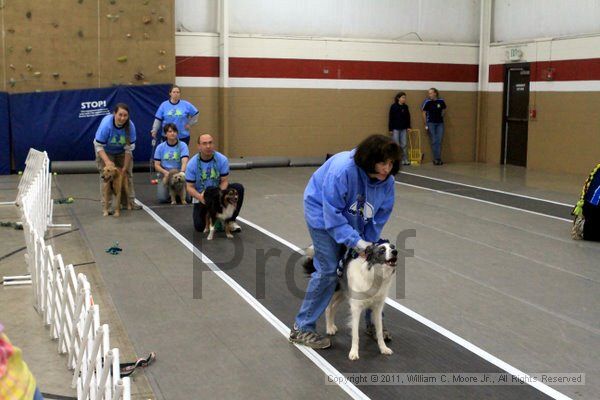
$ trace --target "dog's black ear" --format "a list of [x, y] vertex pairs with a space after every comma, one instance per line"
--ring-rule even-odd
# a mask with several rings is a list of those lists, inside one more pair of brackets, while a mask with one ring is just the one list
[[375, 251], [376, 245], [372, 244], [365, 249], [365, 253], [366, 259], [367, 261], [371, 261], [372, 258]]

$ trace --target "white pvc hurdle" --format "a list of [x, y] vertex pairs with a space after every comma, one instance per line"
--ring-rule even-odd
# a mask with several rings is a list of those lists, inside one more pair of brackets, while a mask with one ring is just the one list
[[119, 352], [117, 348], [110, 349], [109, 328], [107, 324], [100, 324], [99, 306], [93, 304], [89, 283], [85, 275], [80, 273], [76, 275], [72, 264], [65, 266], [61, 254], [55, 254], [52, 246], [46, 244], [44, 238], [47, 229], [58, 226], [52, 224], [51, 176], [49, 172], [49, 161], [46, 153], [31, 149], [27, 158], [26, 167], [19, 186], [16, 204], [20, 208], [27, 251], [25, 257], [31, 278], [35, 308], [49, 327], [51, 338], [58, 341], [58, 353], [67, 354], [67, 367], [73, 371], [72, 387], [76, 388], [78, 400], [117, 400], [121, 399], [130, 400], [130, 379], [120, 377]]

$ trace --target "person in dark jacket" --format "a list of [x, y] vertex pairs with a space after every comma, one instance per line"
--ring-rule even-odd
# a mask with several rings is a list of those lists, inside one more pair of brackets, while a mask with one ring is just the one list
[[422, 104], [422, 112], [425, 128], [429, 134], [430, 138], [434, 165], [443, 165], [441, 154], [442, 142], [444, 134], [444, 117], [447, 107], [444, 99], [440, 98], [438, 90], [435, 88], [429, 88], [427, 97]]
[[389, 115], [388, 129], [394, 141], [399, 144], [402, 151], [402, 165], [411, 165], [408, 157], [407, 140], [407, 129], [411, 129], [411, 121], [410, 112], [407, 104], [406, 103], [406, 92], [400, 92], [395, 96], [394, 103], [390, 106]]

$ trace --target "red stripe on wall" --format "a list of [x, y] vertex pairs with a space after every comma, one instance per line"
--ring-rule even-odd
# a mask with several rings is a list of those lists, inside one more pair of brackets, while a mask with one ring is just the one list
[[[339, 79], [362, 80], [397, 80], [420, 81], [470, 82], [477, 82], [478, 74], [477, 65], [462, 64], [392, 62], [294, 59], [254, 58], [245, 58], [233, 57], [229, 59], [230, 77], [241, 78], [285, 78], [308, 79]], [[176, 76], [206, 77], [219, 77], [219, 60], [215, 57], [177, 57]]]
[[[549, 68], [554, 69], [552, 80], [557, 81], [597, 80], [600, 80], [600, 58], [594, 59], [586, 59], [534, 62], [530, 63], [531, 77], [531, 81], [546, 81]], [[495, 64], [489, 66], [489, 82], [504, 82], [504, 64]]]
[[470, 82], [476, 82], [478, 76], [477, 65], [397, 62], [353, 61], [335, 60], [285, 59], [258, 58], [230, 58], [230, 77], [272, 78], [325, 79], [376, 80], [398, 80]]
[[176, 76], [201, 77], [219, 77], [220, 73], [219, 68], [219, 57], [192, 57], [176, 56]]

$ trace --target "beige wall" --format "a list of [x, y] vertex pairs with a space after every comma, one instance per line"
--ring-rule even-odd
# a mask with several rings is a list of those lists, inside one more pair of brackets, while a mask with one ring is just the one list
[[[537, 118], [528, 122], [528, 143], [527, 168], [541, 171], [585, 174], [600, 161], [600, 118], [597, 111], [600, 106], [600, 92], [531, 92], [530, 97], [530, 106], [537, 109]], [[502, 93], [494, 92], [484, 93], [482, 130], [480, 140], [480, 161], [492, 164], [500, 164], [502, 129]]]
[[[231, 88], [226, 90], [229, 148], [218, 147], [232, 157], [263, 156], [318, 156], [352, 148], [367, 135], [374, 133], [387, 133], [387, 122], [389, 107], [396, 92], [380, 90], [273, 89], [255, 88]], [[443, 96], [448, 105], [443, 153], [444, 159], [450, 162], [473, 161], [476, 97], [474, 92], [444, 92]], [[217, 89], [197, 88], [182, 88], [183, 97], [197, 105], [201, 113], [199, 126], [194, 127], [193, 138], [200, 132], [211, 132], [216, 139], [220, 136], [218, 110], [219, 93]], [[421, 91], [407, 91], [408, 101], [411, 112], [413, 128], [417, 128], [424, 132], [420, 108], [425, 93]], [[426, 155], [426, 161], [431, 161], [429, 143], [423, 132], [422, 137], [422, 147]]]

